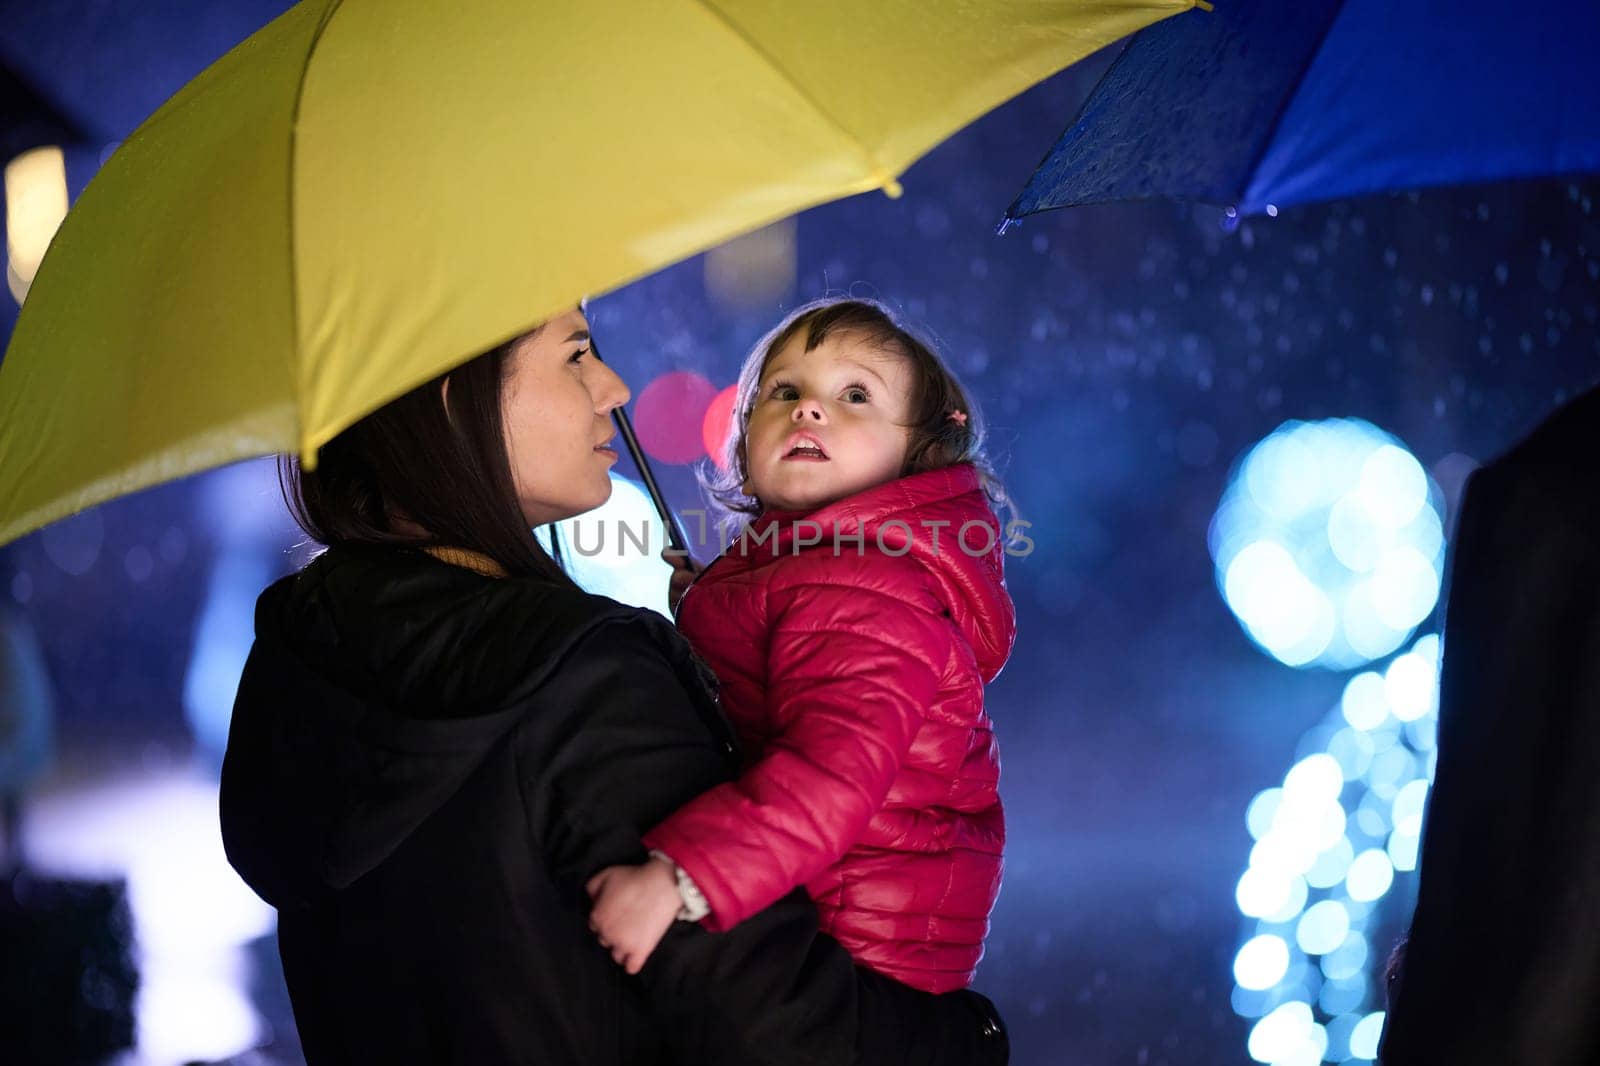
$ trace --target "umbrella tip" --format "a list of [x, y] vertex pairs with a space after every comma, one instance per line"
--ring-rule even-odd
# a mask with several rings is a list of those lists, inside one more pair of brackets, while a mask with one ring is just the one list
[[1210, 12], [1214, 11], [1214, 5], [1208, 0], [1191, 0], [1192, 6], [1206, 12]]
[[899, 199], [903, 194], [903, 188], [899, 181], [891, 178], [884, 183], [881, 187], [886, 196], [891, 199]]
[[1014, 228], [1020, 227], [1022, 220], [1011, 215], [1007, 214], [1001, 221], [997, 227], [996, 232], [997, 236], [1003, 236], [1009, 231]]

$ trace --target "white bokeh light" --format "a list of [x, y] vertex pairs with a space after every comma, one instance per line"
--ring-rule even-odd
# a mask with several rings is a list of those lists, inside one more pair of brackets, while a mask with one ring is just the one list
[[1298, 1001], [1290, 1001], [1279, 1006], [1258, 1021], [1251, 1029], [1247, 1044], [1248, 1053], [1255, 1061], [1271, 1064], [1281, 1063], [1302, 1052], [1314, 1039], [1313, 1030], [1319, 1028], [1314, 1021], [1309, 1004]]
[[125, 878], [134, 928], [141, 981], [136, 1009], [139, 1062], [160, 1066], [225, 1058], [246, 1051], [261, 1038], [264, 1029], [249, 1000], [250, 967], [245, 945], [275, 928], [275, 912], [241, 881], [226, 860], [217, 813], [218, 785], [199, 764], [145, 771], [94, 783], [64, 783], [36, 795], [29, 811], [30, 859], [41, 871], [60, 876]]
[[1435, 710], [1437, 679], [1435, 666], [1426, 655], [1409, 652], [1393, 661], [1384, 675], [1384, 694], [1395, 718], [1402, 722], [1414, 722]]
[[1376, 1059], [1385, 1019], [1385, 1012], [1379, 1011], [1369, 1014], [1358, 1023], [1350, 1037], [1350, 1048], [1352, 1056], [1365, 1059]]
[[1353, 727], [1363, 731], [1373, 729], [1382, 724], [1389, 714], [1383, 675], [1372, 671], [1367, 671], [1353, 677], [1347, 684], [1341, 702], [1341, 710], [1345, 720]]
[[1240, 987], [1253, 990], [1264, 990], [1270, 988], [1282, 980], [1288, 970], [1290, 958], [1288, 944], [1280, 936], [1265, 934], [1251, 939], [1241, 946], [1235, 958], [1234, 971], [1236, 981]]
[[1443, 550], [1442, 527], [1435, 501], [1440, 495], [1419, 463], [1394, 437], [1358, 419], [1332, 419], [1319, 422], [1288, 421], [1259, 443], [1242, 459], [1213, 519], [1210, 540], [1219, 588], [1246, 632], [1267, 652], [1288, 665], [1348, 669], [1391, 654], [1433, 612], [1438, 597]]
[[1347, 890], [1351, 899], [1360, 902], [1370, 902], [1381, 898], [1393, 884], [1394, 869], [1386, 852], [1378, 849], [1367, 849], [1350, 864], [1346, 878]]
[[[589, 592], [670, 616], [666, 599], [671, 567], [658, 556], [665, 544], [663, 524], [644, 487], [630, 479], [612, 473], [612, 495], [600, 507], [560, 523], [564, 565], [575, 582]], [[548, 529], [542, 526], [534, 530], [541, 543], [549, 550]]]
[[1241, 912], [1248, 916], [1263, 919], [1278, 912], [1291, 897], [1293, 876], [1283, 871], [1251, 865], [1241, 877], [1236, 888], [1236, 902]]
[[1358, 932], [1353, 931], [1339, 947], [1323, 955], [1321, 961], [1321, 968], [1326, 978], [1333, 980], [1346, 980], [1362, 973], [1369, 958], [1369, 946], [1365, 937]]
[[1305, 876], [1309, 887], [1328, 889], [1344, 880], [1354, 859], [1354, 849], [1348, 837], [1342, 835], [1338, 842], [1332, 847], [1322, 852]]
[[1350, 932], [1350, 914], [1341, 902], [1334, 900], [1324, 900], [1307, 909], [1296, 927], [1296, 941], [1301, 950], [1309, 955], [1322, 955], [1337, 949], [1345, 940]]
[[1283, 903], [1277, 910], [1265, 916], [1264, 921], [1271, 925], [1286, 925], [1294, 921], [1305, 908], [1309, 898], [1309, 885], [1303, 876], [1294, 876], [1289, 879], [1288, 894]]
[[1274, 787], [1259, 792], [1247, 809], [1246, 818], [1247, 828], [1253, 839], [1260, 840], [1271, 829], [1273, 817], [1283, 798], [1283, 789]]
[[[1420, 636], [1409, 649], [1348, 679], [1337, 704], [1302, 737], [1302, 755], [1286, 773], [1282, 785], [1257, 791], [1245, 812], [1245, 823], [1254, 841], [1237, 896], [1247, 928], [1235, 957], [1233, 1009], [1251, 1021], [1250, 1053], [1271, 1066], [1314, 1066], [1321, 1062], [1370, 1063], [1382, 1027], [1382, 987], [1377, 975], [1392, 945], [1388, 922], [1412, 903], [1420, 837], [1434, 765], [1440, 638], [1432, 634]], [[1268, 988], [1256, 988], [1281, 966], [1283, 976]], [[1280, 957], [1267, 938], [1283, 943], [1288, 958]]]
[[1427, 477], [1421, 466], [1409, 452], [1392, 444], [1386, 444], [1373, 451], [1363, 463], [1356, 492], [1362, 506], [1378, 521], [1390, 528], [1399, 529], [1410, 523], [1428, 502], [1429, 486]]

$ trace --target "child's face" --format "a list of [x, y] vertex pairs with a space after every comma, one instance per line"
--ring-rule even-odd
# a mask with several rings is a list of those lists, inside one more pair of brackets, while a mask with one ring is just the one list
[[764, 508], [774, 510], [810, 510], [899, 477], [909, 442], [911, 370], [907, 360], [892, 350], [885, 350], [853, 332], [834, 333], [808, 353], [803, 331], [773, 355], [761, 377], [747, 431], [745, 493], [759, 499]]

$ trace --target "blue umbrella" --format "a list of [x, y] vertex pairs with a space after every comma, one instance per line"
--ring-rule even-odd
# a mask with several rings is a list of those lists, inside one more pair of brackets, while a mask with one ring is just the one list
[[1218, 203], [1238, 214], [1275, 213], [1277, 207], [1403, 189], [1600, 171], [1600, 113], [1591, 72], [1600, 47], [1600, 4], [1593, 0], [1527, 0], [1521, 5], [1489, 0], [1231, 0], [1209, 15], [1191, 12], [1143, 29], [1120, 56], [1007, 212], [1007, 222], [1050, 208], [1116, 200], [1173, 197]]

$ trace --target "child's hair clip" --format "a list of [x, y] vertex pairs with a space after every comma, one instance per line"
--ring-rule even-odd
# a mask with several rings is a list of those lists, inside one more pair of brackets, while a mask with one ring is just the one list
[[947, 418], [952, 421], [964, 427], [967, 424], [968, 416], [965, 411], [957, 410], [953, 410], [948, 413]]

